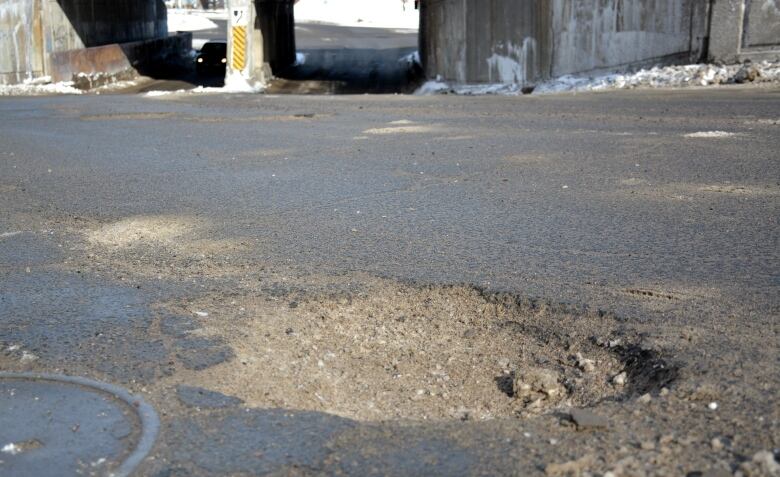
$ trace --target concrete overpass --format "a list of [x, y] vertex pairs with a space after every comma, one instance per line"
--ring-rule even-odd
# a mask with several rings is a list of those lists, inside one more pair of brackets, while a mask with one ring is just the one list
[[[730, 62], [746, 60], [780, 59], [780, 4], [772, 0], [421, 0], [420, 49], [426, 75], [456, 82], [488, 82], [530, 84], [560, 75], [619, 70], [659, 63], [695, 62], [705, 59]], [[165, 6], [160, 0], [0, 0], [0, 82], [11, 83], [46, 74], [59, 81], [79, 72], [108, 72], [174, 60], [177, 51], [187, 48], [187, 37], [170, 37], [167, 31]], [[231, 71], [253, 81], [265, 81], [273, 70], [290, 65], [295, 59], [294, 0], [230, 0], [231, 17], [229, 63]]]

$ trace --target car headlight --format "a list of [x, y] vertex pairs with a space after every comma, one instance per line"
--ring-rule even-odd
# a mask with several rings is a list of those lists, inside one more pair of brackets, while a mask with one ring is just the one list
[[226, 64], [226, 58], [222, 58], [221, 61], [222, 64]]
[[201, 57], [197, 58], [197, 62], [200, 63], [204, 62], [203, 61], [203, 58], [199, 58]]

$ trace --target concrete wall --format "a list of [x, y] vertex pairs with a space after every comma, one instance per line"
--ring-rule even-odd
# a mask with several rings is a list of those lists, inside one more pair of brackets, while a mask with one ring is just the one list
[[548, 21], [550, 14], [549, 3], [537, 1], [468, 0], [467, 11], [467, 33], [470, 40], [466, 52], [467, 65], [466, 76], [480, 82], [501, 83], [522, 83], [539, 79], [550, 67], [550, 57], [544, 53], [549, 50], [551, 38]]
[[744, 46], [748, 48], [761, 47], [772, 47], [777, 48], [780, 44], [780, 0], [754, 0], [747, 3], [745, 21], [746, 26], [744, 38]]
[[[423, 0], [421, 13], [422, 19], [421, 52], [427, 76], [458, 82], [482, 82], [527, 84], [562, 75], [624, 70], [662, 63], [697, 62], [705, 56], [709, 38], [711, 4], [734, 2], [738, 0]], [[763, 43], [778, 41], [776, 14], [780, 16], [780, 0], [739, 0], [753, 5], [746, 17], [751, 29], [747, 31], [748, 42]], [[734, 23], [734, 18], [726, 18], [726, 22]]]
[[552, 4], [553, 58], [551, 73], [553, 77], [568, 74], [627, 68], [660, 62], [697, 61], [701, 56], [706, 35], [707, 2], [694, 0], [554, 0]]
[[0, 0], [0, 83], [16, 83], [26, 79], [49, 74], [52, 68], [51, 59], [57, 53], [110, 44], [142, 41], [167, 36], [167, 11], [162, 0]]
[[47, 73], [55, 82], [71, 80], [77, 74], [97, 75], [99, 80], [115, 75], [120, 76], [132, 75], [136, 72], [143, 74], [165, 73], [184, 70], [192, 60], [185, 54], [192, 49], [192, 32], [178, 32], [176, 34], [154, 39], [69, 50], [49, 54], [49, 69]]
[[712, 8], [712, 18], [709, 53], [710, 59], [715, 61], [732, 62], [747, 60], [759, 61], [764, 60], [780, 61], [780, 0], [714, 0]]
[[41, 22], [41, 11], [39, 2], [27, 0], [0, 0], [0, 84], [15, 83], [43, 74], [44, 62]]
[[167, 9], [162, 0], [45, 0], [51, 3], [58, 3], [62, 12], [67, 18], [73, 29], [85, 46], [89, 47], [115, 43], [121, 43], [137, 41], [161, 37], [167, 35]]

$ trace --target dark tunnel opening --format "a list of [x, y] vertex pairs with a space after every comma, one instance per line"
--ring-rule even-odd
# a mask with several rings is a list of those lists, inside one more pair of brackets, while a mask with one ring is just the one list
[[[276, 80], [272, 82], [270, 90], [277, 93], [326, 94], [385, 94], [413, 92], [422, 81], [423, 73], [419, 61], [419, 29], [387, 24], [371, 24], [371, 12], [355, 12], [352, 19], [344, 14], [345, 22], [333, 22], [327, 13], [317, 16], [305, 2], [314, 0], [301, 0], [294, 4], [259, 0], [258, 11], [269, 25], [260, 25], [268, 37], [280, 40], [283, 45], [266, 43], [266, 54]], [[375, 3], [376, 8], [406, 10], [404, 14], [408, 16], [413, 13], [419, 27], [419, 12], [413, 2], [397, 0], [386, 0]], [[362, 13], [368, 13], [366, 22], [357, 17]]]

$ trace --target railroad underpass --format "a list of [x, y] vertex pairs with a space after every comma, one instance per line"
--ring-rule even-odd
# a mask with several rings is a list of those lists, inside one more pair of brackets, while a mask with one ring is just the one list
[[[229, 9], [246, 13], [239, 25], [231, 15], [227, 31], [245, 27], [246, 41], [240, 66], [229, 60], [228, 67], [250, 81], [264, 83], [273, 77], [287, 79], [276, 84], [279, 91], [306, 92], [389, 92], [410, 90], [416, 75], [459, 83], [510, 83], [525, 87], [561, 75], [623, 70], [658, 64], [690, 63], [704, 60], [730, 62], [780, 58], [780, 13], [744, 1], [728, 2], [680, 0], [581, 2], [575, 8], [562, 0], [541, 2], [521, 0], [424, 0], [419, 3], [420, 24], [418, 40], [377, 36], [358, 28], [351, 29], [352, 41], [334, 48], [310, 40], [302, 29], [296, 29], [294, 0], [230, 0]], [[102, 2], [95, 0], [3, 0], [0, 4], [0, 84], [11, 84], [46, 76], [55, 81], [68, 81], [76, 75], [118, 75], [138, 73], [161, 77], [179, 76], [189, 65], [191, 35], [168, 32], [165, 6], [161, 0]], [[422, 71], [407, 68], [397, 60], [418, 50]], [[306, 64], [296, 63], [296, 53], [308, 53]], [[230, 56], [237, 54], [228, 34]]]

